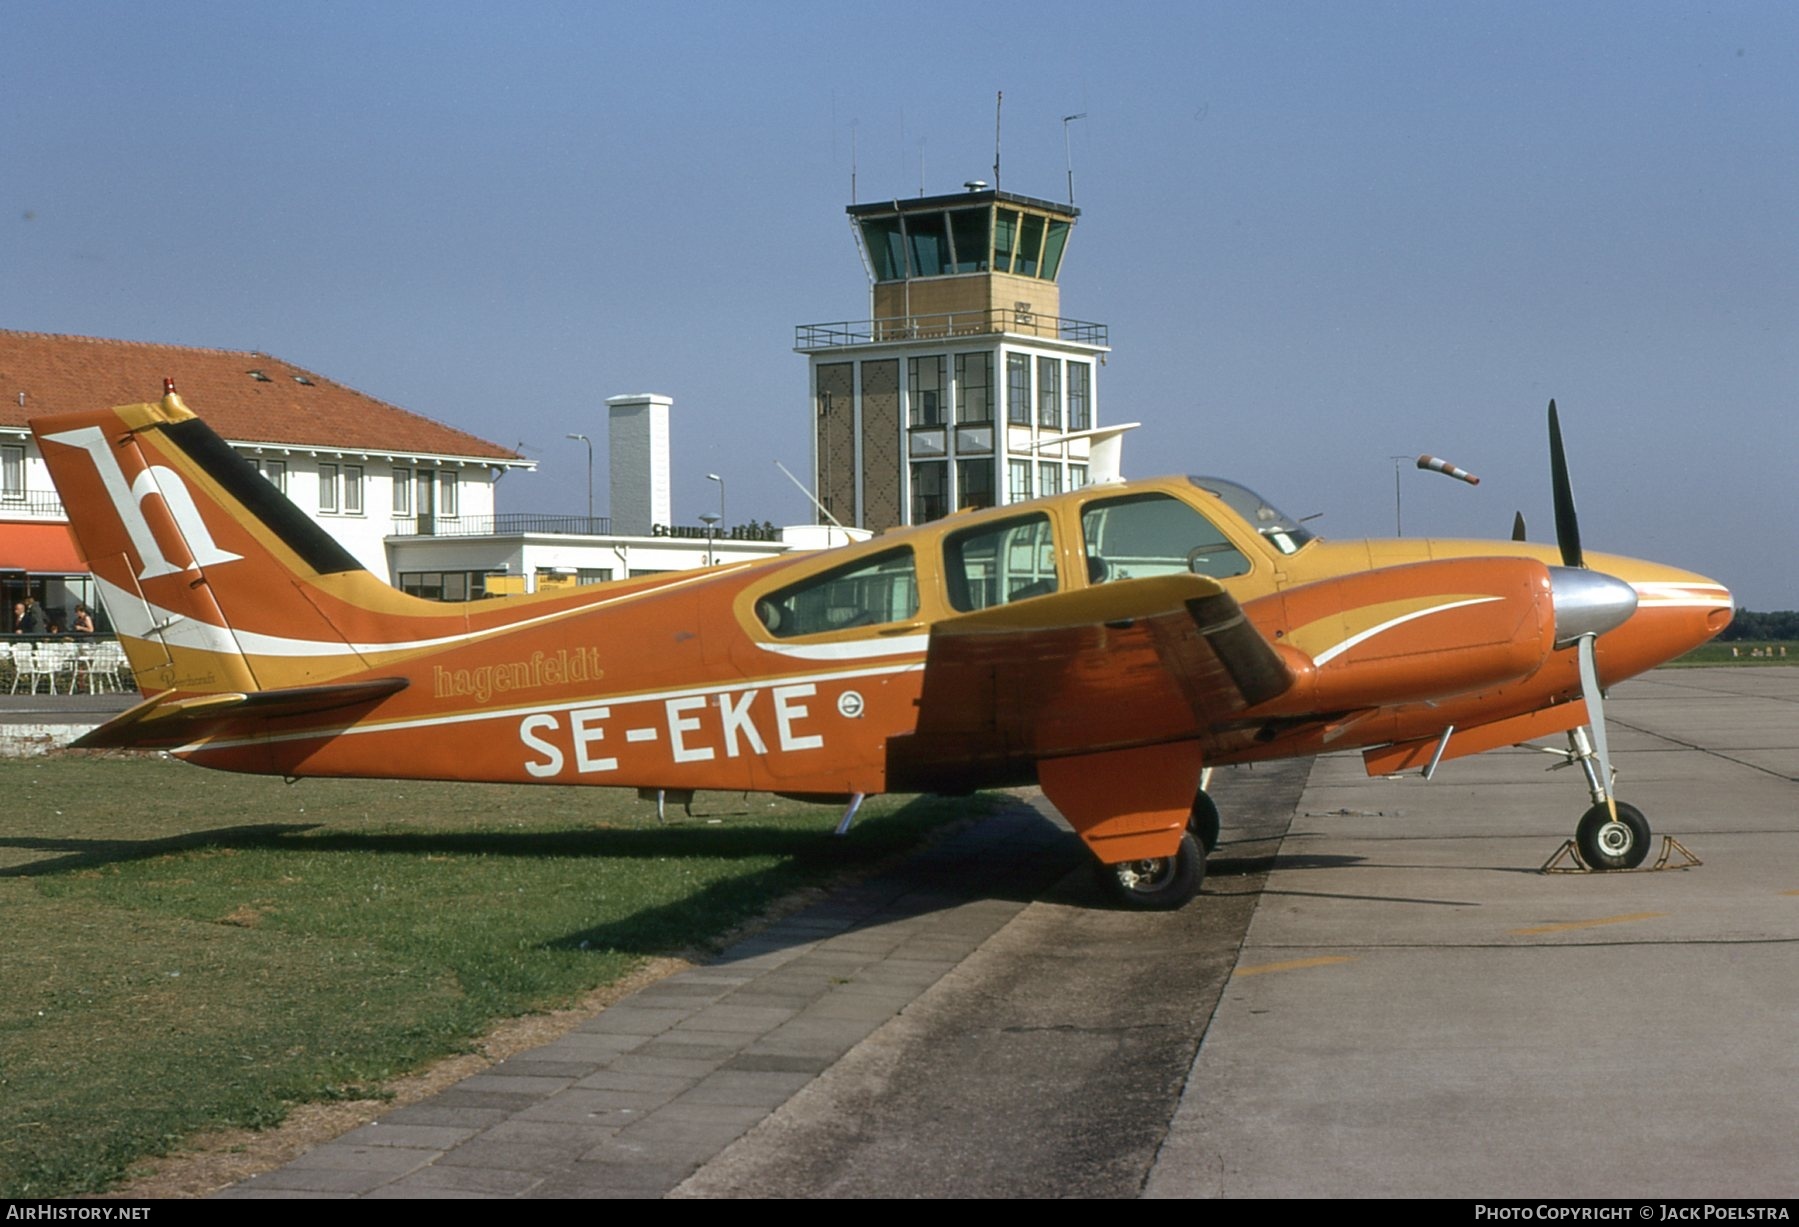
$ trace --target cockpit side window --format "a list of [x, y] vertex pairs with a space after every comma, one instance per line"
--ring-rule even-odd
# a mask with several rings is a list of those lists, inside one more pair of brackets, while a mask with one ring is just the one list
[[1283, 554], [1292, 555], [1316, 537], [1297, 521], [1240, 484], [1216, 478], [1190, 476], [1189, 480], [1196, 486], [1218, 497], [1250, 527]]
[[969, 612], [1055, 592], [1058, 586], [1054, 537], [1049, 517], [1037, 514], [955, 533], [944, 540], [945, 578], [951, 605], [957, 610]]
[[915, 560], [910, 547], [885, 552], [810, 578], [756, 600], [755, 615], [775, 638], [789, 638], [909, 620], [917, 615], [919, 602]]
[[1090, 583], [1190, 572], [1219, 579], [1246, 574], [1251, 568], [1248, 558], [1233, 546], [1215, 526], [1190, 505], [1165, 494], [1149, 494], [1090, 503], [1083, 512], [1082, 521]]

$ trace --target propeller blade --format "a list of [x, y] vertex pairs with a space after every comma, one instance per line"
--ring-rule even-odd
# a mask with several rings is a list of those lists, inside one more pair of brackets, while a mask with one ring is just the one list
[[1527, 539], [1525, 521], [1521, 511], [1516, 512], [1512, 529], [1511, 540], [1524, 543]]
[[1598, 760], [1598, 769], [1612, 821], [1617, 821], [1617, 809], [1612, 787], [1612, 779], [1602, 697], [1596, 670], [1595, 650], [1596, 636], [1588, 633], [1576, 641], [1582, 695], [1587, 705], [1593, 749]]
[[1556, 538], [1564, 565], [1570, 567], [1584, 567], [1577, 515], [1555, 403], [1553, 399], [1549, 402], [1548, 415]]

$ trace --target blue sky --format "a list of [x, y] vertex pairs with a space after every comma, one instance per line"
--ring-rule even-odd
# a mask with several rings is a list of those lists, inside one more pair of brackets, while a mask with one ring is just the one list
[[844, 215], [854, 157], [862, 201], [992, 179], [995, 91], [1005, 91], [1001, 187], [1056, 199], [1067, 192], [1062, 116], [1087, 113], [1070, 131], [1080, 220], [1062, 274], [1064, 315], [1110, 324], [1114, 352], [1097, 389], [1101, 418], [1144, 422], [1126, 449], [1126, 472], [1197, 471], [1236, 476], [1334, 538], [1393, 532], [1393, 454], [1436, 453], [1482, 476], [1479, 488], [1405, 469], [1406, 533], [1502, 537], [1520, 508], [1537, 536], [1551, 531], [1543, 406], [1561, 405], [1588, 547], [1684, 564], [1726, 581], [1749, 608], [1799, 608], [1799, 473], [1791, 423], [1799, 388], [1799, 10], [1787, 4], [924, 4], [879, 8], [816, 4], [81, 4], [10, 0], [0, 11], [0, 327], [264, 350], [527, 452], [542, 468], [502, 483], [506, 509], [579, 512], [585, 504], [585, 452], [564, 434], [602, 431], [606, 395], [653, 390], [676, 398], [675, 515], [690, 522], [717, 501], [706, 471], [727, 475], [733, 519], [807, 520], [807, 506], [772, 464], [808, 465], [805, 360], [791, 352], [794, 324], [866, 317], [868, 288]]

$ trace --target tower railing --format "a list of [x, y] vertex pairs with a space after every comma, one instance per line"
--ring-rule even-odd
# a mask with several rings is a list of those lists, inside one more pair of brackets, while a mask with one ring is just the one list
[[1020, 308], [993, 308], [913, 315], [866, 320], [796, 325], [795, 349], [803, 352], [886, 342], [1006, 334], [1030, 336], [1098, 346], [1108, 346], [1109, 329], [1105, 324], [1052, 316]]

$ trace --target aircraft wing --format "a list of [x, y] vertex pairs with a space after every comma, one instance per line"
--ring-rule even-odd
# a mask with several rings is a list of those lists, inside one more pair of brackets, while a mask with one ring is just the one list
[[1203, 576], [1181, 574], [1116, 582], [1004, 605], [936, 623], [931, 630], [916, 732], [890, 744], [890, 773], [903, 788], [912, 780], [962, 780], [972, 787], [1017, 775], [1038, 759], [1203, 737], [1207, 730], [1289, 689], [1294, 677], [1271, 645], [1248, 623], [1237, 603], [1217, 582]]

